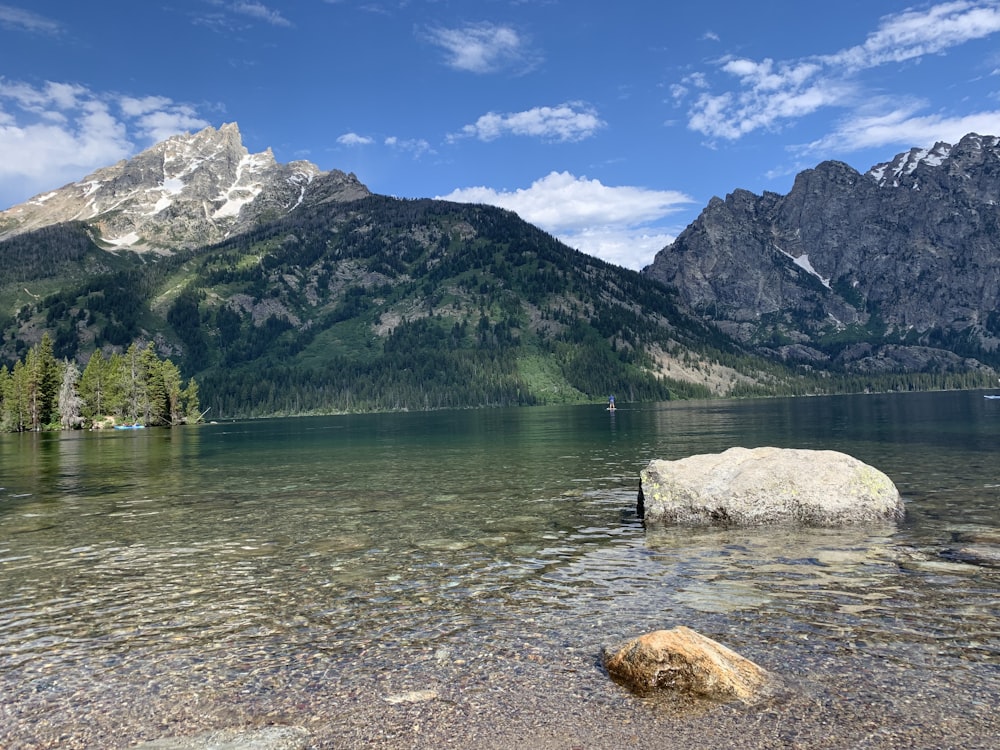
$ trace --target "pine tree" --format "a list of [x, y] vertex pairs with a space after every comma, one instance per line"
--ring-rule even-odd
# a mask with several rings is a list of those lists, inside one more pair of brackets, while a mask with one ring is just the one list
[[46, 332], [42, 337], [41, 342], [30, 349], [25, 360], [26, 377], [25, 392], [28, 408], [28, 429], [38, 431], [51, 422], [53, 411], [57, 400], [60, 380], [58, 363], [55, 359], [51, 337]]
[[18, 432], [29, 429], [30, 424], [27, 391], [28, 373], [23, 360], [17, 360], [7, 381], [3, 403], [3, 411], [0, 415], [0, 422], [5, 431]]
[[123, 420], [127, 412], [126, 387], [126, 362], [125, 357], [117, 352], [112, 352], [105, 365], [107, 382], [106, 403], [103, 413]]
[[96, 349], [91, 356], [79, 382], [79, 392], [83, 402], [82, 414], [92, 419], [100, 419], [106, 413], [107, 405], [107, 394], [109, 389], [108, 378], [108, 363], [105, 359], [100, 349]]
[[10, 386], [10, 373], [6, 365], [0, 365], [0, 430], [4, 430], [3, 418], [5, 407], [5, 401], [7, 396], [7, 392]]
[[202, 414], [200, 410], [199, 391], [198, 385], [195, 379], [191, 378], [183, 393], [182, 400], [183, 398], [185, 416], [184, 421], [188, 424], [195, 424], [202, 421]]
[[158, 358], [152, 345], [148, 345], [139, 353], [139, 365], [141, 389], [140, 403], [143, 420], [147, 426], [169, 424], [169, 407], [167, 393], [163, 375], [162, 363]]
[[144, 415], [146, 408], [146, 396], [143, 366], [141, 362], [141, 351], [137, 343], [131, 343], [121, 360], [122, 368], [120, 372], [122, 391], [122, 401], [120, 409], [120, 416], [127, 422], [131, 424], [139, 422], [140, 415]]
[[164, 385], [167, 411], [167, 420], [170, 425], [177, 425], [183, 423], [181, 382], [180, 371], [168, 358], [162, 362], [160, 367], [162, 380]]

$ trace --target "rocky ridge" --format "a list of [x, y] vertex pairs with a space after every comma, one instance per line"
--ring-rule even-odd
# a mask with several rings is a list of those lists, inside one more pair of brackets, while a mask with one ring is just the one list
[[1000, 204], [1000, 138], [969, 133], [955, 145], [940, 143], [929, 149], [913, 149], [862, 174], [843, 162], [827, 161], [798, 175], [788, 195], [735, 190], [724, 199], [713, 198], [700, 216], [669, 245], [642, 272], [677, 289], [682, 299], [705, 319], [741, 341], [790, 360], [837, 365], [864, 371], [924, 368], [938, 360], [942, 366], [969, 365], [969, 357], [988, 358], [1000, 348]]
[[238, 125], [229, 122], [218, 129], [210, 127], [196, 133], [174, 136], [125, 161], [100, 169], [78, 181], [40, 195], [0, 213], [0, 240], [58, 223], [80, 220], [90, 226], [98, 243], [109, 250], [157, 251], [161, 252], [209, 245], [246, 230], [265, 220], [278, 218], [307, 203], [328, 200], [352, 200], [370, 194], [354, 175], [336, 171], [324, 172], [308, 160], [277, 164], [271, 149], [252, 155], [243, 144]]

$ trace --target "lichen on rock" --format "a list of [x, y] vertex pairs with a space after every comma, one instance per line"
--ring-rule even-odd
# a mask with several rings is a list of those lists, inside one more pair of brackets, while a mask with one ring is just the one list
[[635, 691], [640, 693], [658, 689], [676, 690], [684, 694], [719, 700], [737, 700], [747, 703], [754, 703], [768, 693], [768, 689], [776, 683], [775, 677], [761, 667], [719, 643], [685, 626], [679, 626], [669, 630], [659, 630], [635, 638], [615, 649], [605, 651], [604, 664], [610, 676]]
[[826, 450], [785, 449], [770, 447], [750, 449], [735, 447], [718, 454], [702, 454], [674, 461], [654, 460], [640, 473], [638, 512], [645, 522], [685, 525], [749, 526], [771, 524], [789, 524], [805, 526], [839, 526], [903, 519], [904, 507], [900, 493], [890, 478], [880, 471], [844, 453]]

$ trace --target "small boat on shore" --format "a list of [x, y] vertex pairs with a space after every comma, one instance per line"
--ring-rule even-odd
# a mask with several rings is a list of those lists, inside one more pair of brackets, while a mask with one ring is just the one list
[[115, 425], [113, 429], [120, 430], [133, 430], [144, 429], [146, 425], [138, 424], [132, 425]]

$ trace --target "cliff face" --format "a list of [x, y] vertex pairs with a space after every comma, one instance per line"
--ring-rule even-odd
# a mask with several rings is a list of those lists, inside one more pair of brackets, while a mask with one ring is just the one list
[[970, 134], [955, 145], [939, 144], [927, 152], [915, 149], [862, 174], [840, 162], [825, 162], [798, 175], [788, 195], [735, 191], [722, 200], [715, 198], [672, 245], [660, 251], [644, 273], [677, 289], [682, 299], [694, 310], [740, 340], [789, 358], [816, 361], [838, 359], [859, 369], [890, 369], [914, 359], [991, 354], [1000, 346], [1000, 315], [997, 311], [1000, 272], [1000, 139]]
[[347, 201], [368, 195], [368, 190], [353, 176], [336, 171], [324, 172], [307, 160], [278, 165], [271, 150], [251, 155], [243, 145], [237, 124], [230, 123], [217, 130], [211, 127], [194, 134], [171, 137], [128, 160], [98, 170], [77, 182], [49, 192], [0, 213], [0, 240], [63, 222], [82, 221], [92, 228], [99, 244], [109, 249], [164, 252], [215, 243], [249, 228], [263, 220], [281, 217], [308, 201], [336, 197]]

